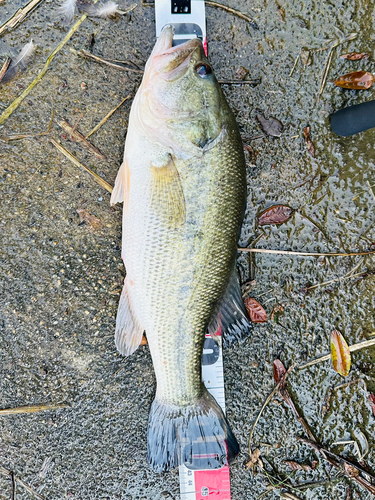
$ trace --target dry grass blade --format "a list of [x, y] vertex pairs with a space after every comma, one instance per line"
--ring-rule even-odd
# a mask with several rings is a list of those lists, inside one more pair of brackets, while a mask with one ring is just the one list
[[218, 83], [224, 85], [249, 85], [256, 86], [260, 84], [261, 83], [261, 79], [259, 78], [255, 79], [249, 80], [218, 80]]
[[[55, 56], [61, 49], [70, 39], [73, 35], [79, 28], [83, 21], [86, 19], [87, 15], [85, 13], [72, 27], [64, 38], [60, 43], [51, 53], [48, 57], [42, 69], [37, 76], [31, 83], [4, 111], [0, 116], [0, 124], [2, 124], [18, 107], [23, 101], [30, 93], [33, 89], [42, 79], [47, 72], [51, 63]], [[99, 0], [93, 0], [94, 5]]]
[[72, 138], [73, 138], [91, 151], [94, 155], [103, 160], [107, 160], [107, 157], [104, 155], [83, 136], [79, 131], [74, 129], [66, 120], [62, 119], [63, 120], [57, 120], [58, 125], [65, 131], [70, 134]]
[[26, 483], [18, 477], [11, 471], [1, 466], [0, 467], [0, 472], [14, 478], [15, 484], [17, 483], [24, 487], [29, 493], [40, 500], [47, 500], [35, 491]]
[[102, 64], [105, 64], [112, 67], [126, 71], [143, 74], [143, 70], [133, 68], [129, 68], [119, 64], [116, 64], [104, 59], [89, 52], [84, 49], [77, 51], [71, 48], [71, 52], [84, 58], [86, 58]]
[[0, 140], [8, 142], [16, 140], [19, 140], [27, 138], [39, 137], [44, 136], [49, 134], [51, 130], [54, 116], [54, 110], [52, 106], [52, 109], [50, 121], [47, 130], [44, 132], [36, 133], [14, 134], [7, 136], [0, 136]]
[[11, 496], [11, 500], [16, 500], [16, 487], [15, 476], [13, 471], [11, 471], [11, 479], [12, 487]]
[[66, 404], [46, 404], [44, 405], [30, 405], [26, 406], [7, 409], [0, 409], [0, 416], [19, 414], [32, 413], [41, 412], [39, 411], [55, 410], [65, 408], [69, 408], [70, 406]]
[[23, 20], [31, 10], [35, 8], [41, 1], [42, 0], [31, 0], [26, 6], [20, 9], [6, 22], [0, 27], [0, 36], [4, 31], [13, 29], [16, 25], [23, 21]]
[[375, 250], [368, 251], [362, 252], [353, 252], [347, 253], [331, 252], [323, 253], [301, 252], [295, 251], [277, 250], [265, 249], [251, 248], [247, 248], [239, 247], [237, 251], [252, 253], [276, 254], [285, 255], [303, 256], [320, 257], [320, 256], [335, 257], [337, 256], [340, 257], [359, 256], [375, 254]]
[[85, 170], [94, 177], [95, 181], [110, 193], [113, 191], [113, 187], [103, 179], [97, 174], [87, 167], [81, 163], [80, 163], [78, 159], [67, 150], [63, 146], [53, 139], [50, 139], [50, 142], [65, 156], [74, 164], [79, 167]]
[[4, 76], [8, 69], [11, 62], [11, 58], [9, 57], [7, 57], [0, 71], [0, 82], [1, 82]]
[[[349, 346], [349, 351], [351, 352], [355, 352], [370, 346], [375, 345], [375, 339], [371, 339], [366, 341], [362, 342]], [[319, 363], [322, 362], [327, 361], [331, 359], [331, 354], [328, 354], [310, 361], [307, 363], [303, 365], [296, 367], [300, 370]]]
[[122, 106], [123, 103], [131, 97], [130, 93], [129, 95], [124, 98], [120, 103], [103, 118], [87, 135], [86, 138], [87, 139], [92, 135], [99, 130], [102, 125], [114, 114], [117, 109]]
[[214, 7], [221, 8], [221, 9], [231, 13], [245, 20], [250, 23], [253, 27], [258, 29], [258, 25], [255, 21], [245, 14], [237, 10], [217, 2], [216, 1], [206, 0], [204, 4]]

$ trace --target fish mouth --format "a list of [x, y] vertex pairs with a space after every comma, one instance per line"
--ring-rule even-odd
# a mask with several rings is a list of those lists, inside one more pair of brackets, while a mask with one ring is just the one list
[[[196, 59], [198, 60], [204, 57], [204, 52], [202, 42], [197, 38], [189, 40], [179, 45], [172, 46], [173, 41], [174, 29], [171, 25], [164, 28], [155, 47], [152, 61], [152, 65], [158, 73], [173, 77], [177, 76], [181, 76], [181, 73], [185, 73], [194, 53], [197, 55]], [[175, 70], [179, 70], [177, 75]]]

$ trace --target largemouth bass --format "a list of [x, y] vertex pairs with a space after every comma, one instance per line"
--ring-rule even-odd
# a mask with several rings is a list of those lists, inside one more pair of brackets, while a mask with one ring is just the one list
[[150, 411], [148, 434], [148, 459], [154, 469], [159, 472], [184, 463], [194, 467], [219, 468], [239, 452], [238, 444], [221, 409], [202, 383], [201, 372], [203, 345], [207, 328], [215, 338], [217, 330], [224, 334], [230, 325], [246, 321], [235, 264], [238, 238], [246, 200], [245, 162], [242, 143], [235, 120], [206, 57], [200, 40], [194, 39], [172, 48], [173, 28], [167, 25], [159, 38], [146, 65], [144, 75], [131, 109], [123, 163], [117, 176], [110, 203], [123, 202], [123, 232], [122, 255], [127, 272], [118, 308], [115, 339], [118, 350], [128, 356], [139, 346], [144, 330], [147, 336], [157, 381], [156, 396]]

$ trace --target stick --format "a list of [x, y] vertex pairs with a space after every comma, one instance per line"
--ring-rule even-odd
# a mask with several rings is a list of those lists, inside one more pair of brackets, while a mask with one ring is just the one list
[[0, 416], [17, 414], [32, 413], [49, 410], [53, 410], [71, 407], [66, 404], [50, 404], [40, 405], [30, 405], [26, 406], [7, 409], [0, 409]]
[[[371, 339], [366, 341], [362, 342], [349, 346], [349, 351], [351, 352], [355, 352], [364, 348], [369, 347], [373, 345], [375, 345], [375, 339]], [[325, 361], [330, 360], [331, 358], [331, 354], [328, 354], [310, 361], [307, 363], [303, 365], [297, 366], [298, 370], [300, 370], [319, 363]]]
[[237, 251], [253, 253], [276, 254], [286, 255], [305, 256], [319, 257], [320, 256], [334, 257], [338, 256], [343, 257], [355, 256], [368, 255], [375, 254], [375, 250], [362, 252], [338, 253], [340, 252], [326, 253], [320, 253], [302, 252], [292, 251], [264, 249], [252, 248], [245, 248], [239, 247]]
[[87, 135], [86, 138], [87, 139], [97, 131], [114, 113], [123, 103], [131, 97], [130, 93], [129, 95], [124, 98], [120, 103], [103, 118]]
[[10, 473], [12, 485], [11, 500], [16, 500], [16, 487], [15, 476], [13, 471], [10, 472]]
[[83, 136], [78, 130], [74, 130], [74, 126], [73, 128], [66, 120], [62, 119], [63, 120], [57, 120], [58, 125], [64, 130], [70, 134], [72, 138], [76, 139], [77, 141], [86, 147], [94, 154], [99, 158], [107, 161], [107, 157], [104, 155]]
[[80, 163], [78, 159], [67, 150], [63, 146], [53, 139], [50, 139], [50, 142], [75, 165], [87, 171], [91, 175], [92, 175], [98, 184], [100, 185], [110, 193], [113, 191], [113, 187], [103, 179], [97, 174], [87, 167], [81, 163]]
[[[5, 110], [0, 116], [0, 124], [2, 124], [18, 107], [21, 103], [30, 93], [35, 86], [40, 82], [43, 77], [47, 72], [52, 61], [55, 56], [59, 51], [69, 40], [78, 29], [79, 27], [86, 18], [88, 14], [83, 14], [79, 20], [74, 24], [60, 44], [56, 47], [48, 57], [42, 69], [35, 79], [31, 83]], [[93, 0], [94, 5], [99, 0]]]
[[143, 75], [143, 70], [131, 68], [128, 68], [122, 65], [116, 64], [102, 58], [93, 54], [92, 54], [84, 49], [79, 50], [81, 51], [75, 51], [77, 50], [71, 48], [70, 51], [84, 58], [90, 59], [100, 63], [126, 71], [137, 73], [142, 73]]
[[256, 22], [248, 16], [237, 10], [217, 2], [216, 1], [206, 0], [205, 3], [207, 5], [211, 5], [209, 6], [220, 8], [237, 16], [245, 20], [250, 23], [253, 27], [257, 29], [259, 28]]
[[15, 481], [15, 484], [18, 483], [23, 486], [26, 490], [40, 500], [45, 500], [45, 498], [40, 495], [36, 492], [26, 483], [18, 477], [11, 471], [1, 466], [0, 467], [0, 472], [9, 476], [12, 477], [12, 473]]
[[13, 29], [16, 25], [23, 21], [23, 20], [29, 12], [41, 2], [41, 0], [31, 0], [26, 6], [20, 9], [6, 22], [0, 27], [0, 36], [4, 31]]
[[261, 79], [259, 78], [255, 79], [249, 80], [218, 80], [218, 83], [224, 85], [251, 85], [255, 86], [260, 84], [261, 83]]
[[11, 58], [9, 57], [7, 57], [0, 71], [0, 84], [11, 62]]

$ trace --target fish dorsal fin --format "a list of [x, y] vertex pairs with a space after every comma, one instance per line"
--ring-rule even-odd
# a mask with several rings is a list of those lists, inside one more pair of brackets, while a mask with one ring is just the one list
[[130, 181], [130, 175], [128, 163], [125, 159], [118, 172], [116, 179], [114, 188], [112, 192], [111, 197], [110, 204], [113, 205], [119, 203], [124, 202], [124, 209], [126, 208], [128, 200], [128, 196]]
[[180, 176], [172, 157], [170, 156], [166, 164], [160, 167], [151, 165], [151, 184], [150, 188], [151, 206], [159, 218], [170, 227], [179, 227], [185, 222], [185, 201]]
[[119, 303], [116, 320], [115, 342], [118, 350], [122, 355], [128, 356], [134, 352], [138, 347], [141, 341], [144, 330], [137, 318], [131, 300], [131, 287], [127, 278], [125, 278], [124, 284]]
[[213, 339], [218, 340], [218, 331], [223, 337], [224, 343], [229, 343], [233, 340], [242, 338], [249, 330], [251, 326], [242, 298], [237, 269], [234, 268], [228, 285], [223, 297], [213, 315], [209, 325], [208, 330]]

